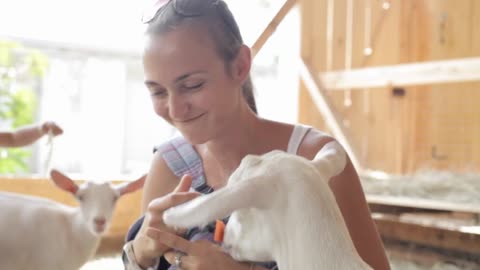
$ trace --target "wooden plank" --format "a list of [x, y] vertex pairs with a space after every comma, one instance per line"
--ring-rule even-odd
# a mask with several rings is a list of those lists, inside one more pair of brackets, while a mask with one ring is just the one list
[[445, 249], [449, 249], [476, 254], [480, 254], [480, 233], [468, 232], [463, 232], [459, 230], [449, 230], [449, 229], [426, 226], [409, 222], [404, 222], [394, 215], [380, 214], [374, 214], [373, 217], [379, 231], [382, 237], [427, 245]]
[[289, 12], [295, 5], [297, 2], [297, 0], [286, 0], [285, 2], [261, 34], [256, 40], [253, 45], [251, 49], [252, 49], [252, 56], [255, 57], [273, 33], [274, 33], [278, 26]]
[[440, 84], [473, 81], [480, 81], [480, 57], [469, 58], [440, 61], [434, 61], [422, 63], [396, 65], [379, 67], [358, 69], [335, 72], [328, 72], [320, 73], [320, 77], [326, 89], [330, 90], [355, 89], [382, 87]]
[[[352, 91], [354, 97], [356, 92], [360, 93], [364, 91], [368, 93], [364, 100], [353, 100], [354, 104], [360, 102], [368, 103], [361, 110], [353, 108], [351, 115], [356, 115], [356, 122], [353, 129], [362, 131], [362, 160], [367, 168], [387, 171], [393, 173], [402, 173], [399, 169], [398, 159], [401, 154], [401, 148], [397, 146], [402, 135], [397, 131], [403, 128], [401, 124], [402, 120], [401, 111], [404, 101], [392, 96], [391, 87], [382, 87], [380, 88], [367, 88], [363, 90]], [[403, 27], [401, 20], [401, 9], [405, 1], [390, 1], [391, 7], [387, 10], [383, 9], [382, 5], [383, 1], [378, 1], [372, 0], [371, 42], [373, 51], [371, 56], [363, 57], [360, 65], [353, 68], [363, 68], [366, 66], [382, 66], [398, 64], [399, 62], [400, 49], [406, 45], [401, 42], [401, 31]], [[408, 129], [403, 129], [402, 133], [408, 131]], [[364, 52], [358, 50], [359, 54]]]
[[[334, 27], [335, 27], [334, 23], [335, 13], [334, 14], [335, 8], [335, 0], [327, 0], [326, 32], [326, 61], [325, 70], [327, 71], [331, 71], [333, 66], [333, 60], [334, 40]], [[313, 32], [309, 34], [313, 35]]]
[[472, 51], [472, 39], [476, 34], [472, 36], [471, 29], [476, 28], [472, 23], [471, 17], [478, 16], [479, 9], [474, 10], [472, 2], [477, 2], [477, 0], [448, 1], [424, 0], [429, 7], [430, 17], [429, 15], [430, 24], [432, 27], [432, 37], [429, 41], [430, 45], [430, 58], [439, 60], [443, 59], [462, 58], [478, 56], [479, 52]]
[[447, 262], [456, 266], [456, 269], [480, 269], [480, 258], [474, 258], [475, 255], [458, 252], [453, 252], [449, 250], [440, 249], [423, 245], [414, 244], [410, 242], [398, 241], [391, 239], [384, 239], [384, 245], [388, 252], [389, 258], [393, 261], [412, 262], [426, 269], [434, 269], [438, 268], [438, 262]]
[[[464, 172], [465, 171], [480, 171], [480, 153], [474, 150], [480, 148], [480, 122], [475, 120], [480, 113], [480, 107], [478, 103], [480, 92], [475, 90], [479, 89], [480, 83], [468, 83], [460, 82], [453, 84], [436, 84], [425, 87], [412, 89], [408, 92], [415, 96], [415, 106], [411, 111], [415, 112], [415, 125], [409, 137], [412, 145], [407, 158], [409, 164], [406, 171], [411, 172], [426, 168]], [[417, 18], [411, 30], [429, 27], [425, 32], [410, 36], [404, 41], [419, 40], [411, 45], [424, 43], [424, 51], [420, 50], [420, 44], [416, 53], [410, 53], [411, 57], [407, 61], [415, 61], [470, 58], [479, 56], [480, 47], [475, 47], [475, 39], [477, 35], [472, 35], [472, 30], [479, 27], [475, 23], [473, 18], [478, 17], [480, 10], [475, 6], [476, 0], [450, 1], [425, 0], [413, 2], [416, 6], [426, 7], [424, 12], [415, 11]], [[402, 127], [406, 130], [411, 127]]]
[[[307, 0], [301, 0], [299, 4], [301, 15], [300, 17], [301, 21], [301, 59], [307, 60], [313, 67], [317, 71], [321, 71], [325, 70], [326, 62], [327, 40], [326, 42], [327, 35], [325, 34], [327, 30], [327, 0], [319, 0], [315, 1]], [[299, 101], [298, 110], [298, 122], [310, 125], [326, 132], [330, 132], [327, 128], [322, 117], [321, 116], [312, 100], [304, 82], [300, 80]]]
[[323, 117], [327, 125], [332, 132], [335, 138], [339, 140], [349, 155], [354, 166], [358, 171], [362, 171], [362, 166], [359, 161], [357, 152], [351, 142], [351, 137], [343, 125], [343, 120], [336, 110], [318, 79], [313, 74], [312, 68], [302, 60], [301, 67], [301, 76], [313, 101]]
[[418, 198], [403, 197], [379, 195], [366, 195], [367, 202], [372, 205], [381, 205], [401, 207], [419, 209], [456, 212], [480, 214], [480, 206], [460, 204], [451, 203], [447, 202], [430, 200]]

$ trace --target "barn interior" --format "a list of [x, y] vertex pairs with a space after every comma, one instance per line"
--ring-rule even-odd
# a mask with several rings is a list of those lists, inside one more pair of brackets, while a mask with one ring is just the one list
[[[346, 150], [359, 175], [373, 219], [382, 238], [392, 270], [433, 270], [480, 269], [480, 1], [474, 0], [291, 0], [225, 0], [238, 20], [246, 44], [251, 47], [253, 62], [252, 74], [260, 116], [289, 123], [299, 123], [317, 128], [336, 138]], [[142, 45], [144, 27], [139, 20], [144, 7], [136, 1], [105, 1], [101, 3], [91, 0], [73, 4], [52, 0], [36, 3], [26, 0], [8, 0], [0, 3], [0, 9], [5, 11], [0, 20], [0, 131], [14, 129], [48, 120], [54, 120], [62, 125], [65, 133], [52, 139], [47, 136], [26, 147], [0, 148], [0, 190], [48, 198], [67, 205], [79, 205], [74, 197], [56, 188], [49, 178], [49, 170], [56, 167], [79, 183], [92, 179], [125, 183], [149, 171], [153, 147], [178, 133], [174, 128], [154, 114], [143, 82]], [[80, 270], [123, 269], [120, 255], [129, 228], [141, 214], [142, 190], [121, 198], [118, 202], [109, 229], [103, 236], [95, 257]]]

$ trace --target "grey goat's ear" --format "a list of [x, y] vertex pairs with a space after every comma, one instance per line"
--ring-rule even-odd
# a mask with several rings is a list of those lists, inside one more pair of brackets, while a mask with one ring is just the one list
[[313, 162], [318, 171], [325, 175], [329, 179], [341, 173], [344, 169], [346, 165], [347, 161], [347, 156], [345, 151], [341, 145], [336, 141], [331, 141], [323, 146], [320, 150], [316, 155], [312, 162]]
[[79, 188], [78, 187], [73, 180], [64, 174], [57, 170], [56, 169], [52, 169], [50, 173], [50, 176], [55, 185], [63, 190], [68, 192], [74, 195], [76, 194]]
[[142, 188], [146, 179], [147, 175], [146, 173], [145, 175], [144, 175], [133, 181], [127, 182], [122, 184], [118, 184], [115, 188], [119, 194], [120, 196], [125, 194], [130, 193]]

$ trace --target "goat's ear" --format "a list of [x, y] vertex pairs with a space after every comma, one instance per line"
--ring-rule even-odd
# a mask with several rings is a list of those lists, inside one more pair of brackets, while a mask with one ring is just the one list
[[329, 179], [332, 177], [337, 175], [343, 171], [346, 165], [347, 161], [347, 157], [345, 151], [341, 145], [336, 141], [331, 141], [323, 146], [317, 154], [313, 160], [313, 162], [316, 167], [321, 173], [326, 175]]
[[78, 190], [78, 186], [75, 184], [73, 180], [68, 177], [57, 170], [53, 169], [50, 173], [51, 178], [56, 185], [57, 186], [62, 189], [75, 195]]
[[199, 226], [203, 226], [214, 220], [222, 219], [228, 216], [236, 210], [241, 209], [255, 207], [261, 208], [264, 206], [268, 196], [268, 191], [265, 182], [258, 179], [244, 179], [234, 184], [227, 186], [207, 195], [202, 196], [178, 206], [169, 209], [164, 212], [163, 219], [165, 223], [169, 226], [180, 228], [189, 228]]
[[119, 193], [120, 196], [125, 194], [130, 193], [142, 188], [146, 179], [147, 175], [147, 173], [136, 180], [117, 185], [115, 188]]

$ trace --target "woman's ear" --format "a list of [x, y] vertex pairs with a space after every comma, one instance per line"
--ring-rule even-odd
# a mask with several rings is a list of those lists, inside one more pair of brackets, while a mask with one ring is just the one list
[[238, 53], [232, 64], [232, 75], [235, 80], [242, 84], [248, 77], [250, 73], [251, 65], [252, 63], [251, 52], [250, 48], [243, 44], [240, 48]]

